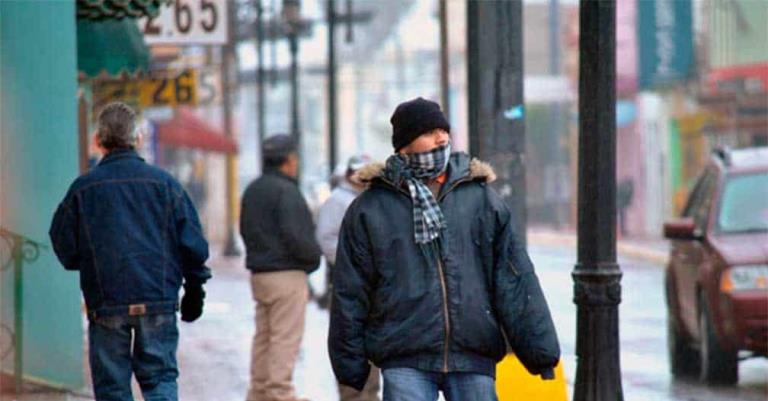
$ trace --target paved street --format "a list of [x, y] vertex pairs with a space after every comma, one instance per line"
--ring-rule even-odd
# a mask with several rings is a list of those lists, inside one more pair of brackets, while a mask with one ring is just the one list
[[[660, 266], [634, 259], [619, 259], [624, 275], [622, 280], [623, 300], [620, 308], [621, 363], [625, 399], [633, 401], [651, 400], [688, 401], [725, 401], [746, 400], [765, 401], [768, 397], [768, 362], [764, 359], [754, 359], [740, 363], [740, 381], [737, 388], [708, 388], [695, 381], [685, 382], [674, 381], [669, 373], [666, 352], [666, 330], [665, 326], [666, 312], [663, 294], [663, 270]], [[560, 248], [532, 246], [531, 253], [553, 313], [560, 338], [569, 390], [571, 396], [576, 367], [575, 352], [576, 308], [572, 301], [572, 281], [570, 276], [575, 260], [575, 251]]]
[[[665, 310], [662, 289], [663, 270], [660, 266], [634, 259], [621, 259], [623, 272], [623, 301], [620, 312], [621, 330], [622, 371], [625, 399], [629, 401], [765, 401], [768, 397], [768, 360], [754, 359], [740, 363], [741, 380], [736, 388], [708, 388], [694, 381], [678, 382], [672, 380], [668, 372], [665, 337]], [[208, 295], [205, 316], [193, 324], [180, 323], [181, 338], [179, 361], [182, 373], [180, 379], [180, 399], [184, 401], [240, 401], [244, 399], [248, 381], [250, 342], [254, 330], [253, 309], [247, 271], [243, 268], [241, 259], [215, 258], [211, 263], [216, 278], [207, 286]], [[570, 272], [575, 261], [575, 253], [568, 247], [548, 245], [531, 246], [531, 253], [553, 312], [563, 350], [563, 359], [570, 395], [575, 377], [575, 306], [572, 302], [572, 284]], [[295, 382], [300, 394], [314, 401], [337, 401], [336, 390], [326, 351], [327, 312], [319, 310], [313, 302], [307, 310], [307, 328], [295, 377]], [[32, 401], [75, 400], [87, 399], [62, 396], [58, 398], [39, 394], [30, 394], [22, 399]], [[323, 274], [319, 272], [310, 279], [316, 284], [321, 284]]]

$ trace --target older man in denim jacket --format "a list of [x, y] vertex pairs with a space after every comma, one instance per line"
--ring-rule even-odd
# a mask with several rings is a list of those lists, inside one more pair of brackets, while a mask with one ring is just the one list
[[212, 275], [204, 264], [208, 256], [208, 245], [203, 235], [196, 210], [180, 184], [165, 172], [144, 162], [135, 150], [141, 139], [136, 131], [134, 111], [122, 102], [106, 105], [99, 116], [97, 143], [106, 156], [91, 171], [75, 180], [56, 212], [50, 230], [53, 247], [65, 270], [78, 270], [89, 317], [89, 355], [96, 400], [133, 400], [130, 375], [135, 374], [145, 400], [178, 400], [176, 351], [179, 340], [175, 313], [179, 308], [178, 297], [182, 282], [186, 290], [180, 306], [182, 320], [192, 322], [202, 314], [204, 293], [202, 286]]

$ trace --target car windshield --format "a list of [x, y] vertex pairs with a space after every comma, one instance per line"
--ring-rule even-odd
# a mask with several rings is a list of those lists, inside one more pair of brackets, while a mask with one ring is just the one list
[[726, 181], [719, 212], [718, 226], [721, 233], [739, 233], [768, 231], [768, 172], [730, 176]]

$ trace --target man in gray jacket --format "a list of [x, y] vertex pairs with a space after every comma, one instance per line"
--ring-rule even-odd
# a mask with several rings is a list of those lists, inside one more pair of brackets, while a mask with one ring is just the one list
[[[335, 261], [340, 228], [346, 210], [354, 200], [367, 186], [356, 177], [357, 172], [366, 165], [370, 163], [370, 158], [365, 155], [349, 158], [345, 175], [326, 201], [322, 206], [319, 212], [316, 236], [327, 262], [327, 272], [326, 276], [327, 288], [326, 293], [317, 301], [323, 307], [327, 307], [330, 294], [332, 290], [331, 274]], [[368, 380], [363, 391], [358, 391], [348, 386], [338, 384], [340, 401], [379, 401], [378, 393], [380, 388], [379, 369], [372, 367]]]

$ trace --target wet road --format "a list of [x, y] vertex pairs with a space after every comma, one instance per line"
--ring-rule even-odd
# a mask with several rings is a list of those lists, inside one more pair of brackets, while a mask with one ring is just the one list
[[[710, 388], [693, 380], [675, 381], [669, 372], [666, 348], [666, 308], [663, 293], [663, 267], [647, 262], [633, 259], [619, 259], [623, 273], [622, 284], [622, 302], [620, 306], [620, 339], [622, 376], [625, 399], [629, 401], [644, 400], [707, 401], [768, 401], [768, 359], [752, 359], [740, 363], [740, 380], [738, 386], [729, 388]], [[530, 251], [553, 314], [560, 338], [569, 391], [572, 396], [576, 367], [575, 348], [576, 308], [572, 301], [572, 282], [570, 274], [576, 259], [574, 251], [562, 248], [533, 246]]]

